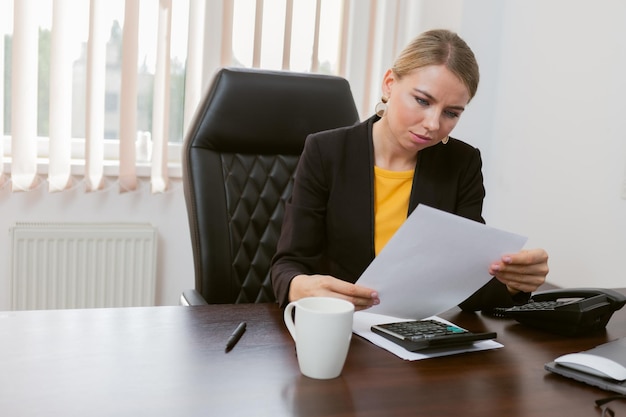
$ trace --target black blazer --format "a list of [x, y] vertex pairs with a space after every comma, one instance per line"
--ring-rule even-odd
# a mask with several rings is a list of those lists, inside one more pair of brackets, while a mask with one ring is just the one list
[[[271, 268], [272, 283], [278, 302], [283, 306], [287, 304], [290, 283], [294, 276], [301, 274], [327, 274], [354, 283], [374, 258], [374, 168], [372, 125], [379, 117], [374, 117], [356, 125], [313, 134], [308, 137], [297, 168], [292, 195], [286, 205], [281, 234]], [[407, 217], [420, 203], [484, 223], [481, 213], [485, 193], [481, 169], [482, 163], [479, 150], [461, 141], [451, 138], [447, 144], [441, 143], [418, 152]], [[465, 309], [475, 310], [496, 305], [512, 305], [513, 301], [504, 285], [494, 279], [460, 306]]]

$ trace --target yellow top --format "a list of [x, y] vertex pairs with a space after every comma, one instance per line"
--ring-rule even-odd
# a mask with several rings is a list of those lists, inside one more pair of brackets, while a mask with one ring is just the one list
[[375, 179], [374, 184], [374, 205], [375, 227], [374, 233], [375, 253], [377, 256], [389, 240], [407, 218], [412, 182], [414, 174], [414, 170], [406, 171], [390, 171], [374, 166]]

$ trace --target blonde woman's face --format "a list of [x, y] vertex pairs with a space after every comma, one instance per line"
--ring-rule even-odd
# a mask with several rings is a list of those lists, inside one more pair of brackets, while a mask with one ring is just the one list
[[393, 137], [397, 140], [398, 144], [409, 151], [417, 151], [437, 144], [453, 130], [470, 99], [470, 95], [468, 90], [461, 80], [444, 66], [436, 65], [421, 68], [414, 70], [400, 79], [390, 70], [386, 73], [383, 82], [383, 94], [388, 97], [387, 110], [384, 118]]

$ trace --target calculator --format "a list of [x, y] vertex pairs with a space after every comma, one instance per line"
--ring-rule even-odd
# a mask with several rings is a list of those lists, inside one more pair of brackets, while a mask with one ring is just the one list
[[495, 339], [498, 335], [494, 332], [487, 332], [475, 333], [459, 327], [432, 319], [389, 323], [374, 325], [370, 328], [373, 332], [380, 335], [410, 351], [418, 351], [432, 349], [438, 349], [465, 345], [469, 345], [477, 341]]

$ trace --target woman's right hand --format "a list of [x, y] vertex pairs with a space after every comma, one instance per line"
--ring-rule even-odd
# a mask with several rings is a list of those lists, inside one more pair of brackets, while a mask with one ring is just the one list
[[355, 310], [362, 310], [380, 303], [378, 293], [372, 289], [338, 279], [332, 276], [326, 275], [297, 275], [292, 280], [290, 284], [289, 295], [289, 301], [295, 301], [303, 297], [322, 296], [340, 298], [352, 302], [355, 306]]

